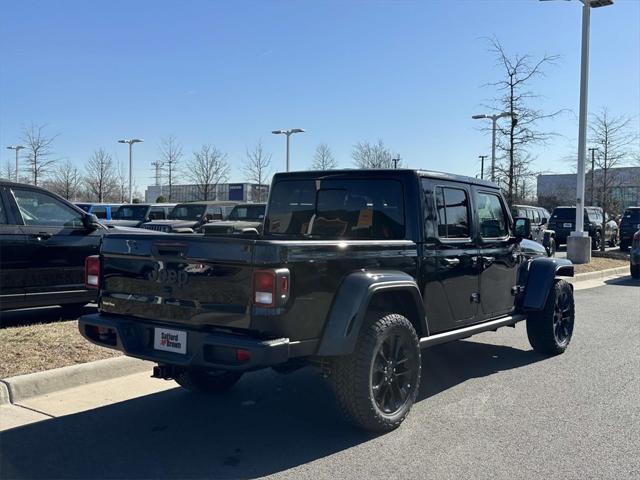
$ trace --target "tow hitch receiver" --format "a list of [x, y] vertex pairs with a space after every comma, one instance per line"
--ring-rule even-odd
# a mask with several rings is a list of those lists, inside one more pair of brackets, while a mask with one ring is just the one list
[[157, 378], [167, 380], [173, 380], [177, 372], [175, 367], [170, 365], [158, 365], [153, 367], [153, 371], [152, 378]]

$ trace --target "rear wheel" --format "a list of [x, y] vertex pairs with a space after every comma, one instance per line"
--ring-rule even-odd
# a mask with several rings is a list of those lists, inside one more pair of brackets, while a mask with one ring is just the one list
[[209, 371], [193, 369], [187, 369], [175, 376], [175, 381], [182, 387], [192, 392], [209, 393], [220, 393], [229, 390], [239, 381], [243, 374], [242, 372], [218, 371]]
[[341, 411], [355, 425], [370, 431], [387, 432], [396, 428], [404, 421], [414, 402], [418, 392], [421, 370], [421, 357], [418, 337], [413, 326], [406, 317], [396, 314], [379, 314], [369, 318], [358, 338], [354, 352], [348, 356], [338, 357], [332, 362], [331, 382]]
[[635, 264], [637, 265], [630, 265], [630, 272], [632, 277], [636, 279], [640, 278], [640, 264]]
[[616, 247], [618, 243], [618, 235], [616, 234], [612, 234], [612, 236], [609, 242], [609, 246], [612, 247]]
[[629, 244], [623, 240], [620, 241], [620, 247], [619, 245], [620, 251], [625, 252], [629, 249]]
[[560, 280], [555, 283], [548, 296], [547, 301], [543, 310], [530, 312], [527, 319], [527, 333], [530, 344], [536, 352], [553, 355], [563, 353], [569, 344], [573, 334], [575, 315], [575, 310], [572, 287], [565, 281]]
[[601, 235], [599, 231], [597, 231], [592, 238], [592, 250], [599, 250], [601, 245]]

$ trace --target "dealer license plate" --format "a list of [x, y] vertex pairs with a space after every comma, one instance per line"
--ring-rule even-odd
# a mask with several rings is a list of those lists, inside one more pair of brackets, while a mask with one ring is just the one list
[[183, 354], [186, 354], [187, 340], [187, 332], [183, 331], [161, 328], [155, 328], [154, 337], [154, 347], [156, 350], [160, 350]]
[[564, 222], [563, 227], [568, 228], [570, 228], [574, 225], [571, 223], [565, 223]]

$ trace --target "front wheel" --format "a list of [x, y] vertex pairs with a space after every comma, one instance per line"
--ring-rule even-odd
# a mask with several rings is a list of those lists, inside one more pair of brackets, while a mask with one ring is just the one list
[[209, 371], [193, 369], [186, 369], [176, 375], [174, 379], [180, 386], [192, 392], [205, 393], [221, 393], [230, 389], [239, 381], [243, 374], [242, 372], [222, 371]]
[[533, 311], [529, 313], [526, 324], [528, 339], [534, 351], [545, 354], [554, 355], [563, 353], [569, 344], [573, 333], [575, 317], [575, 311], [573, 291], [569, 283], [563, 280], [558, 280], [549, 293], [544, 309], [540, 311]]
[[408, 415], [418, 393], [421, 371], [421, 357], [418, 337], [412, 323], [400, 314], [380, 314], [368, 318], [358, 338], [354, 352], [348, 356], [338, 357], [332, 362], [331, 382], [340, 410], [355, 425], [370, 431], [379, 432], [388, 432], [398, 427]]
[[617, 234], [613, 234], [609, 242], [609, 246], [612, 247], [616, 247], [618, 243], [618, 236]]
[[599, 250], [601, 245], [601, 235], [599, 231], [597, 231], [592, 238], [592, 250]]

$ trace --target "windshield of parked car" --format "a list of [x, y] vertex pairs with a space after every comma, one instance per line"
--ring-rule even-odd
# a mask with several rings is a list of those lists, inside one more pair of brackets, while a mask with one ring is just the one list
[[284, 235], [296, 237], [348, 239], [404, 239], [404, 212], [402, 183], [394, 180], [363, 179], [298, 180], [292, 181], [284, 180], [275, 184], [271, 197], [265, 230], [267, 234]]
[[227, 219], [235, 221], [261, 221], [264, 217], [265, 209], [265, 205], [238, 205], [233, 208]]
[[123, 220], [144, 220], [149, 207], [145, 205], [122, 205], [116, 212], [112, 214], [112, 219]]
[[178, 220], [191, 220], [195, 221], [201, 218], [205, 211], [206, 205], [188, 204], [180, 204], [175, 207], [168, 216], [167, 219]]

